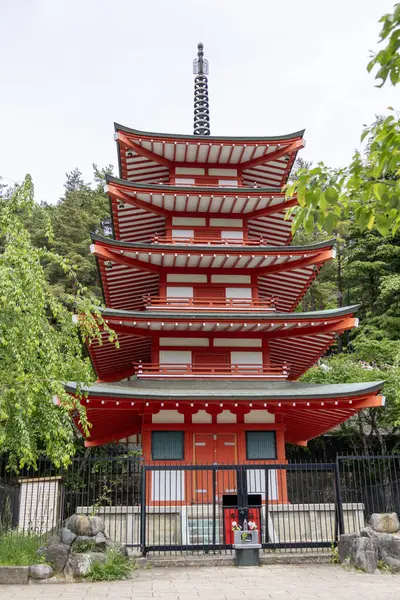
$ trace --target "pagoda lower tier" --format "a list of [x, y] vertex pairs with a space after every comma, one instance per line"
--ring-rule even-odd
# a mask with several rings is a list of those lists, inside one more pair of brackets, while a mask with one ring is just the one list
[[296, 379], [315, 363], [333, 343], [335, 336], [356, 326], [358, 322], [354, 315], [358, 307], [351, 306], [345, 308], [303, 313], [282, 313], [266, 310], [252, 310], [210, 309], [198, 308], [181, 310], [173, 309], [163, 310], [154, 308], [143, 311], [133, 311], [101, 309], [105, 323], [118, 334], [118, 347], [108, 340], [108, 333], [104, 332], [101, 340], [94, 340], [89, 349], [94, 369], [100, 381], [116, 381], [132, 376], [144, 378], [156, 375], [189, 377], [201, 374], [216, 377], [242, 376], [249, 379], [260, 378]]
[[[94, 446], [128, 438], [139, 433], [143, 434], [143, 454], [146, 461], [156, 460], [159, 456], [152, 446], [151, 432], [180, 432], [183, 456], [172, 456], [171, 459], [183, 459], [189, 463], [201, 462], [202, 442], [196, 443], [196, 436], [212, 433], [216, 436], [229, 434], [233, 439], [229, 444], [230, 462], [242, 464], [250, 460], [246, 439], [249, 432], [268, 432], [273, 442], [270, 450], [271, 456], [259, 455], [256, 459], [285, 459], [284, 442], [303, 445], [312, 438], [322, 434], [357, 414], [361, 409], [384, 406], [384, 398], [378, 394], [383, 385], [383, 381], [352, 384], [334, 384], [324, 385], [295, 382], [259, 381], [182, 380], [178, 379], [166, 381], [162, 378], [150, 380], [134, 378], [129, 381], [113, 383], [97, 383], [82, 390], [86, 397], [82, 401], [86, 408], [88, 418], [92, 426], [86, 446]], [[76, 383], [67, 383], [66, 390], [72, 394], [76, 394]]]

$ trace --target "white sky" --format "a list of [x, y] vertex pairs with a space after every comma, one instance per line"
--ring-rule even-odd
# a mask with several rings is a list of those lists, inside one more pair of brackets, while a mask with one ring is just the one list
[[78, 166], [91, 181], [93, 161], [101, 166], [111, 163], [117, 165], [116, 147], [113, 138], [113, 122], [152, 132], [192, 133], [193, 111], [193, 85], [192, 62], [196, 55], [198, 41], [202, 41], [210, 66], [209, 82], [212, 135], [264, 135], [286, 134], [306, 127], [307, 147], [301, 154], [304, 158], [337, 166], [345, 164], [358, 144], [362, 126], [398, 100], [398, 92], [388, 86], [380, 90], [374, 87], [374, 78], [365, 71], [370, 49], [376, 49], [381, 15], [392, 10], [393, 0], [76, 0], [0, 0], [0, 173], [6, 181], [20, 181], [28, 171], [34, 178], [37, 200], [55, 201], [62, 195], [66, 172]]

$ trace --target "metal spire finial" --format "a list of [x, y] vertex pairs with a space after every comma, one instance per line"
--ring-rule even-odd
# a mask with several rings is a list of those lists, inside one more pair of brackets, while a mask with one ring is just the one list
[[203, 45], [200, 41], [198, 45], [198, 52], [197, 57], [193, 62], [193, 72], [195, 76], [194, 105], [194, 135], [210, 135], [210, 121], [208, 95], [208, 83], [207, 76], [209, 72], [208, 60], [204, 58]]

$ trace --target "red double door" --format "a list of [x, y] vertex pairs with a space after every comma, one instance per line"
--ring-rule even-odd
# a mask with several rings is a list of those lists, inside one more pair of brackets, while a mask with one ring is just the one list
[[[237, 456], [236, 435], [223, 433], [213, 434], [194, 434], [194, 457], [196, 465], [221, 465], [233, 465], [237, 464]], [[216, 469], [215, 490], [213, 490], [213, 473], [211, 469], [199, 470], [194, 473], [194, 502], [203, 503], [210, 503], [213, 499], [213, 492], [215, 491], [216, 501], [220, 501], [222, 494], [236, 494], [236, 470], [224, 469]]]

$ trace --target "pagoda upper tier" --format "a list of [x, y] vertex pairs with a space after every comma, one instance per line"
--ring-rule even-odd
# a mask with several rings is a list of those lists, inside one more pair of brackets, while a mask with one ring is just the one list
[[197, 184], [202, 180], [215, 185], [235, 180], [240, 185], [252, 186], [256, 184], [266, 187], [270, 186], [281, 188], [286, 182], [298, 151], [304, 146], [304, 130], [280, 136], [244, 137], [228, 137], [150, 133], [128, 128], [115, 123], [115, 138], [118, 144], [121, 178], [139, 183], [180, 183], [182, 179], [195, 179]]
[[194, 180], [189, 184], [187, 178], [178, 185], [160, 183], [156, 184], [140, 184], [108, 176], [105, 189], [110, 198], [114, 232], [115, 238], [127, 241], [153, 241], [156, 236], [171, 235], [172, 231], [184, 228], [197, 236], [207, 228], [209, 235], [220, 236], [220, 231], [236, 229], [243, 231], [244, 239], [262, 240], [271, 245], [288, 245], [292, 240], [291, 219], [285, 219], [285, 210], [298, 203], [296, 199], [286, 200], [281, 188], [242, 187], [238, 185], [237, 178], [228, 180], [232, 183], [228, 186], [216, 183], [211, 186]]

